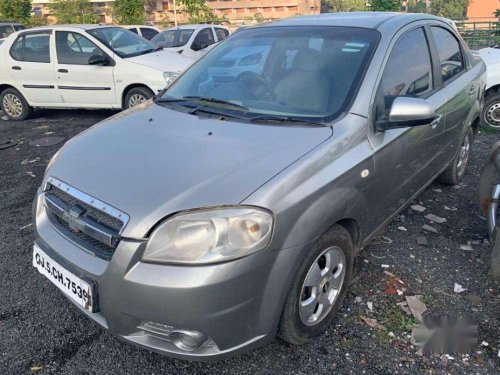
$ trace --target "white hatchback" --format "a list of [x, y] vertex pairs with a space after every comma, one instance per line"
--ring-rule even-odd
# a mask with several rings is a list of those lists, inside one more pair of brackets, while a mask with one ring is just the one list
[[57, 108], [105, 108], [116, 109], [132, 107], [152, 97], [173, 81], [183, 71], [190, 66], [193, 60], [161, 49], [139, 36], [123, 28], [94, 25], [72, 25], [70, 26], [52, 26], [25, 30], [10, 35], [0, 47], [0, 98], [0, 103], [5, 115], [14, 120], [25, 120], [31, 113], [33, 107]]
[[224, 26], [205, 24], [199, 24], [195, 25], [184, 25], [164, 30], [154, 37], [151, 41], [157, 46], [169, 51], [176, 52], [186, 57], [197, 60], [217, 44], [226, 38], [230, 35], [230, 30]]

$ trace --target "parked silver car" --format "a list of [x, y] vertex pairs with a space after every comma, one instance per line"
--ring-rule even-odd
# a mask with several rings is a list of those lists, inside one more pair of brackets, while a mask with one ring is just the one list
[[[119, 114], [71, 139], [51, 160], [34, 203], [37, 236], [33, 254], [33, 265], [67, 295], [83, 313], [122, 339], [174, 357], [198, 360], [228, 356], [270, 341], [278, 334], [286, 342], [302, 345], [328, 328], [344, 297], [352, 275], [354, 256], [397, 214], [436, 178], [447, 184], [457, 184], [465, 173], [474, 131], [478, 125], [485, 82], [485, 65], [472, 55], [448, 21], [428, 15], [377, 13], [354, 13], [302, 17], [240, 30], [206, 55], [153, 100]], [[212, 79], [211, 73], [238, 50], [246, 57], [245, 46], [266, 50], [263, 63], [249, 65], [249, 71], [234, 70], [223, 80]]]

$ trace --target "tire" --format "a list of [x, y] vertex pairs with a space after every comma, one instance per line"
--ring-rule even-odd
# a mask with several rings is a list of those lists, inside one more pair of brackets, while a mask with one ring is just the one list
[[472, 128], [469, 128], [466, 134], [461, 143], [459, 151], [453, 160], [451, 164], [437, 179], [439, 183], [447, 185], [458, 185], [462, 180], [465, 173], [468, 162], [469, 161], [470, 151], [473, 141], [473, 132]]
[[483, 128], [486, 128], [494, 130], [500, 131], [500, 93], [494, 92], [487, 96], [485, 100], [484, 107], [482, 115], [482, 124]]
[[124, 104], [124, 109], [128, 109], [140, 104], [145, 101], [153, 97], [154, 93], [150, 89], [146, 87], [137, 87], [130, 89], [127, 93], [125, 97]]
[[[278, 334], [281, 339], [290, 344], [299, 345], [304, 344], [325, 331], [331, 323], [346, 294], [353, 270], [353, 243], [351, 237], [346, 229], [339, 225], [334, 225], [324, 234], [317, 241], [302, 263], [288, 293], [280, 320]], [[343, 266], [338, 277], [343, 278], [337, 288], [333, 287], [333, 280], [331, 285], [325, 283], [328, 273], [321, 277], [321, 281], [311, 288], [304, 284], [313, 284], [313, 275], [317, 274], [314, 270], [320, 270], [322, 274], [327, 268], [326, 253], [333, 249], [334, 253], [329, 254], [330, 259], [335, 258], [331, 255], [336, 254], [343, 258]], [[331, 275], [332, 279], [339, 272], [339, 268], [334, 266]], [[319, 302], [307, 302], [312, 300], [325, 301], [326, 308], [320, 307]], [[324, 299], [333, 293], [333, 299], [330, 303]], [[320, 298], [314, 298], [314, 288], [316, 288], [315, 295]], [[308, 319], [309, 311], [313, 313]], [[331, 266], [337, 263], [331, 261]], [[305, 305], [305, 309], [298, 305]], [[315, 309], [311, 307], [316, 304]], [[326, 265], [321, 269], [322, 264]]]
[[3, 91], [0, 96], [0, 104], [2, 108], [4, 114], [10, 119], [16, 121], [21, 121], [26, 119], [30, 117], [32, 113], [33, 109], [29, 105], [21, 93], [17, 90], [13, 88], [8, 88]]

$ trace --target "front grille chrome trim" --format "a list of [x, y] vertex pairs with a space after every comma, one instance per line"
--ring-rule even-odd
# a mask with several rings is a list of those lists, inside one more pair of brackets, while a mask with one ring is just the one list
[[44, 187], [44, 192], [50, 191], [51, 184], [54, 186], [78, 200], [83, 202], [91, 206], [97, 210], [101, 211], [123, 222], [123, 226], [119, 232], [120, 235], [127, 224], [129, 220], [129, 215], [104, 202], [85, 193], [73, 187], [54, 177], [49, 177]]
[[44, 194], [44, 200], [45, 204], [48, 209], [61, 220], [67, 223], [73, 230], [82, 232], [98, 241], [99, 241], [111, 247], [116, 247], [120, 239], [120, 237], [116, 235], [114, 231], [95, 221], [84, 216], [72, 216], [72, 207], [71, 207], [57, 197]]

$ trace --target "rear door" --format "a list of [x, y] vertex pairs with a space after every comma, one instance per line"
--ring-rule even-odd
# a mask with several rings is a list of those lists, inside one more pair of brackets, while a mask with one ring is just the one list
[[385, 66], [373, 105], [374, 113], [373, 123], [389, 114], [394, 99], [401, 96], [423, 98], [430, 102], [441, 119], [438, 124], [398, 129], [390, 129], [379, 133], [373, 129], [369, 136], [370, 142], [375, 151], [375, 171], [373, 187], [373, 196], [382, 198], [372, 202], [373, 223], [382, 223], [420, 191], [438, 172], [438, 162], [442, 149], [442, 131], [445, 118], [445, 109], [446, 99], [435, 79], [435, 70], [432, 63], [431, 52], [427, 34], [423, 26], [408, 30], [400, 35], [393, 46]]
[[55, 58], [51, 54], [51, 30], [39, 32], [24, 32], [20, 34], [11, 46], [7, 59], [6, 64], [11, 76], [18, 84], [19, 89], [31, 105], [52, 105], [62, 103], [56, 87], [56, 80], [54, 72], [54, 62]]
[[56, 31], [55, 36], [57, 60], [56, 69], [56, 73], [59, 91], [65, 103], [81, 107], [95, 106], [98, 107], [110, 107], [117, 104], [112, 65], [108, 66], [89, 65], [89, 58], [94, 55], [107, 56], [112, 61], [111, 57], [88, 38], [79, 33], [70, 31]]
[[468, 63], [465, 52], [465, 48], [451, 30], [443, 26], [433, 25], [430, 28], [430, 34], [435, 43], [439, 69], [439, 78], [442, 82], [443, 87], [442, 91], [447, 98], [447, 103], [446, 110], [447, 114], [443, 129], [443, 156], [441, 163], [443, 167], [453, 158], [458, 149], [464, 135], [464, 130], [471, 122], [473, 113], [471, 112], [477, 99], [479, 91], [479, 83], [474, 80], [476, 73], [469, 70]]

